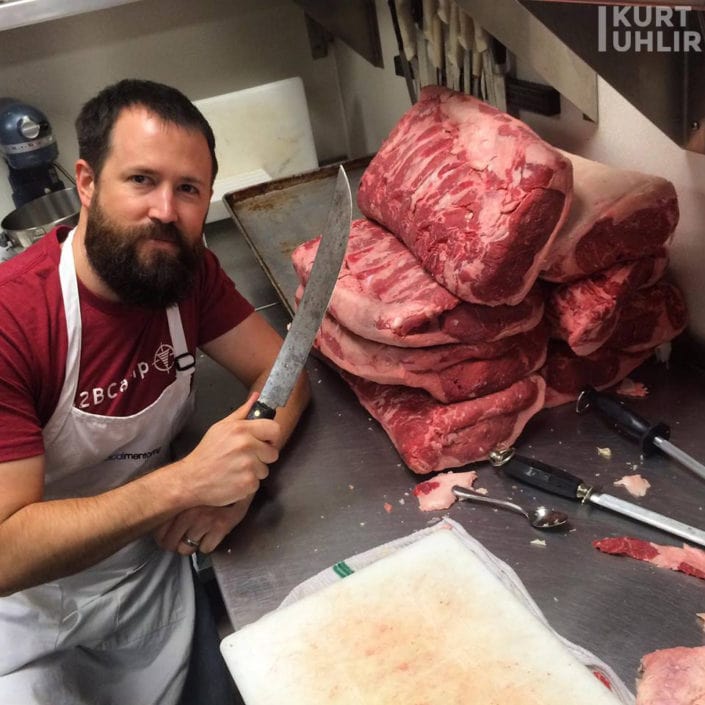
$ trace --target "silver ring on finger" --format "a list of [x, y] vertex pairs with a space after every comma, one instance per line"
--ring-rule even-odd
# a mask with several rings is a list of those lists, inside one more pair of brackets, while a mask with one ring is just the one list
[[181, 540], [184, 543], [190, 547], [196, 550], [199, 548], [200, 544], [201, 543], [192, 539], [187, 535], [184, 535]]

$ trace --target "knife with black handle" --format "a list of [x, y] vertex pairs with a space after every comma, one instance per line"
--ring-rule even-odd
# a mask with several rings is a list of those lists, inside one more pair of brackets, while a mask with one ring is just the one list
[[246, 419], [274, 418], [277, 408], [285, 406], [304, 366], [326, 310], [338, 278], [346, 250], [352, 218], [352, 200], [350, 186], [342, 164], [338, 170], [333, 199], [307, 284], [293, 320], [277, 357], [258, 399], [249, 410]]
[[510, 477], [553, 494], [584, 503], [588, 502], [700, 545], [705, 547], [705, 531], [635, 504], [601, 492], [601, 488], [589, 485], [580, 478], [561, 468], [516, 454], [510, 451], [494, 452], [490, 454], [491, 463], [500, 468]]

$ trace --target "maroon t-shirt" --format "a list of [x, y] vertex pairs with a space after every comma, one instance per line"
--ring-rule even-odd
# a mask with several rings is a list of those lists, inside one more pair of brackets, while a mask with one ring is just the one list
[[[51, 417], [59, 398], [66, 371], [67, 332], [58, 268], [61, 250], [59, 243], [68, 233], [68, 228], [58, 228], [20, 254], [0, 266], [0, 462], [43, 454], [42, 428]], [[79, 282], [82, 328], [82, 346], [78, 388], [74, 405], [88, 413], [113, 416], [126, 416], [140, 411], [154, 401], [175, 378], [173, 349], [165, 310], [154, 310], [107, 301], [91, 293]], [[252, 313], [253, 308], [238, 292], [211, 251], [206, 250], [191, 295], [179, 305], [188, 349], [194, 355], [196, 348], [216, 338], [236, 326]]]

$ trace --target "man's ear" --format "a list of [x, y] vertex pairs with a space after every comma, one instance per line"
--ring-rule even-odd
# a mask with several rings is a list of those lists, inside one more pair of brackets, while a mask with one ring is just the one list
[[81, 203], [84, 208], [88, 208], [91, 203], [95, 188], [95, 178], [93, 170], [85, 160], [79, 159], [76, 163], [75, 169], [76, 175], [76, 186]]

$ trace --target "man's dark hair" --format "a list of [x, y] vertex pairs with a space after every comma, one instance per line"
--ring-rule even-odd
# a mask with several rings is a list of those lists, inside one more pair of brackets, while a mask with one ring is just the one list
[[202, 133], [206, 139], [212, 159], [212, 177], [214, 181], [218, 168], [215, 152], [215, 138], [209, 123], [197, 108], [183, 93], [172, 87], [151, 81], [134, 79], [125, 79], [104, 89], [83, 106], [75, 122], [79, 148], [79, 157], [87, 162], [93, 170], [96, 179], [99, 177], [111, 146], [111, 136], [113, 127], [122, 110], [135, 106], [142, 106], [166, 122]]

